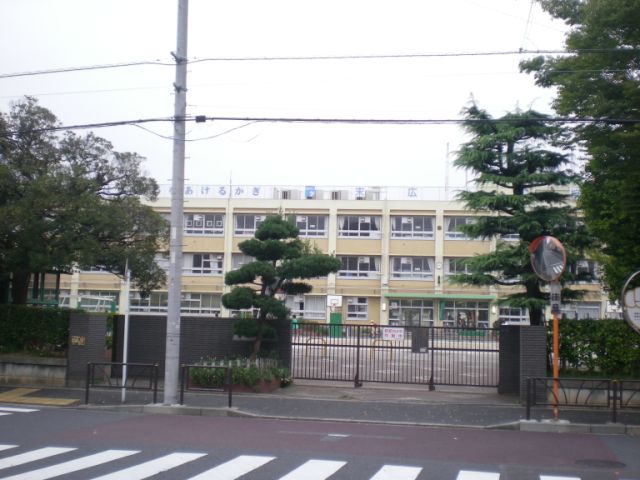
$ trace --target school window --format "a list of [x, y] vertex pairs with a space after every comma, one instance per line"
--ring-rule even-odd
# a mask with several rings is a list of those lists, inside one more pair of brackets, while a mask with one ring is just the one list
[[460, 274], [471, 274], [470, 270], [465, 258], [456, 258], [452, 257], [450, 258], [445, 258], [445, 276], [448, 276]]
[[119, 293], [114, 291], [90, 290], [80, 290], [78, 293], [78, 303], [77, 308], [83, 309], [89, 311], [109, 312], [117, 308]]
[[434, 312], [434, 303], [432, 300], [412, 299], [389, 299], [389, 324], [396, 326], [433, 326]]
[[392, 257], [390, 262], [391, 264], [391, 279], [433, 280], [434, 259], [429, 257]]
[[578, 320], [589, 319], [598, 319], [602, 318], [601, 311], [601, 304], [598, 302], [579, 302], [575, 303], [567, 303], [561, 305], [561, 319], [574, 319]]
[[467, 240], [470, 238], [464, 234], [461, 230], [462, 226], [471, 224], [475, 223], [475, 219], [471, 217], [453, 216], [451, 217], [445, 217], [445, 239], [450, 240]]
[[374, 278], [378, 276], [380, 272], [380, 257], [368, 256], [338, 256], [342, 263], [342, 267], [338, 273], [338, 277], [363, 278], [371, 277]]
[[152, 292], [147, 296], [142, 297], [138, 292], [131, 292], [130, 297], [130, 312], [145, 313], [166, 312], [168, 308], [168, 293], [164, 292]]
[[391, 216], [391, 238], [402, 238], [433, 239], [434, 237], [434, 218], [429, 216]]
[[267, 215], [247, 214], [235, 214], [235, 225], [234, 234], [244, 236], [250, 236], [254, 235], [256, 230], [265, 219]]
[[368, 316], [368, 299], [365, 297], [347, 297], [347, 320], [366, 320]]
[[444, 326], [476, 328], [488, 328], [489, 324], [489, 302], [479, 301], [446, 301], [444, 304], [444, 313], [443, 322]]
[[381, 217], [377, 216], [338, 216], [339, 234], [340, 237], [357, 237], [380, 238], [380, 227]]
[[529, 314], [528, 309], [524, 308], [514, 307], [500, 307], [499, 312], [499, 316], [498, 321], [500, 324], [504, 323], [529, 325]]
[[299, 229], [299, 237], [327, 237], [327, 229], [328, 217], [325, 215], [292, 215], [288, 217], [293, 224]]
[[236, 270], [245, 265], [255, 261], [255, 258], [245, 254], [241, 253], [232, 253], [232, 270]]
[[201, 275], [222, 275], [223, 271], [223, 255], [216, 253], [188, 253], [184, 255], [183, 265], [184, 265], [183, 271], [186, 273]]
[[183, 293], [181, 296], [181, 307], [180, 309], [182, 313], [199, 314], [220, 315], [221, 296], [207, 293]]
[[599, 275], [599, 267], [597, 262], [590, 260], [579, 260], [571, 264], [567, 265], [567, 270], [574, 274], [578, 277], [577, 283], [598, 283]]
[[287, 295], [285, 301], [285, 306], [290, 310], [292, 318], [307, 320], [324, 320], [326, 316], [326, 296], [298, 295]]
[[223, 235], [224, 231], [224, 214], [202, 213], [189, 213], [184, 215], [184, 233], [187, 235]]

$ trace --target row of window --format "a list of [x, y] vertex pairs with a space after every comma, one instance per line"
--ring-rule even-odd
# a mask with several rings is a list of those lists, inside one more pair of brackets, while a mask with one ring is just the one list
[[[394, 279], [431, 281], [434, 277], [434, 258], [418, 256], [392, 256], [390, 260], [390, 278]], [[218, 253], [184, 253], [183, 258], [183, 273], [195, 275], [220, 275], [224, 274], [223, 263], [223, 255]], [[337, 256], [342, 262], [342, 267], [338, 273], [338, 277], [365, 278], [377, 278], [380, 274], [380, 256]], [[469, 270], [464, 258], [444, 258], [444, 275], [468, 274]], [[567, 267], [574, 273], [582, 273], [589, 274], [597, 278], [597, 262], [584, 260]], [[253, 258], [243, 254], [232, 254], [232, 270], [237, 269], [246, 264], [252, 262]], [[156, 259], [159, 266], [165, 270], [169, 270], [168, 257], [159, 254]], [[91, 272], [102, 271], [98, 268], [89, 268]]]
[[[457, 300], [436, 302], [425, 299], [399, 299], [389, 298], [389, 324], [404, 326], [434, 326], [434, 318], [441, 318], [443, 326], [476, 327], [489, 327], [489, 301], [479, 301]], [[297, 295], [285, 297], [285, 305], [290, 309], [292, 318], [308, 320], [324, 320], [326, 316], [327, 297], [322, 295]], [[208, 293], [184, 293], [181, 299], [181, 313], [218, 315], [220, 311], [220, 295]], [[81, 290], [78, 296], [78, 306], [89, 311], [116, 311], [120, 292], [110, 291]], [[142, 297], [136, 292], [132, 292], [130, 298], [130, 312], [135, 313], [166, 313], [168, 306], [168, 294], [164, 292], [152, 292], [148, 297]], [[563, 318], [588, 319], [600, 319], [600, 307], [598, 303], [582, 302], [562, 305], [561, 314]], [[369, 297], [345, 297], [346, 309], [343, 310], [348, 321], [367, 321], [369, 316]], [[529, 322], [528, 312], [525, 308], [499, 307], [498, 323], [506, 322], [524, 324]], [[67, 291], [59, 297], [60, 306], [69, 306], [69, 295]], [[439, 314], [434, 313], [439, 305]]]
[[[434, 239], [434, 232], [435, 216], [391, 216], [391, 238], [420, 239]], [[342, 237], [381, 238], [381, 216], [351, 215], [338, 215], [338, 235]], [[184, 215], [184, 234], [189, 235], [203, 235], [222, 236], [224, 232], [224, 213], [189, 213]], [[328, 215], [300, 215], [296, 214], [287, 216], [298, 228], [302, 237], [326, 237], [328, 230]], [[252, 236], [266, 217], [266, 214], [234, 214], [234, 235], [241, 236]], [[472, 217], [445, 217], [445, 239], [466, 239], [465, 235], [460, 231], [460, 227], [474, 221]]]

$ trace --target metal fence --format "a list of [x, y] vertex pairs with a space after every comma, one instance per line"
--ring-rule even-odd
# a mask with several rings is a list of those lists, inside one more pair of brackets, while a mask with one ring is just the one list
[[497, 387], [499, 374], [498, 363], [499, 353], [498, 330], [485, 328], [433, 327], [391, 327], [374, 325], [294, 323], [292, 334], [292, 353], [291, 370], [294, 378], [324, 380], [353, 381], [355, 386], [360, 386], [364, 382], [427, 384], [432, 389], [437, 385], [455, 385]]
[[640, 380], [585, 379], [577, 378], [558, 378], [557, 399], [554, 393], [554, 379], [549, 377], [533, 377], [527, 379], [526, 406], [526, 419], [531, 420], [531, 409], [536, 406], [552, 406], [556, 404], [561, 407], [576, 408], [586, 408], [610, 410], [612, 422], [617, 422], [618, 413], [625, 410], [640, 409]]
[[91, 388], [103, 389], [111, 389], [139, 391], [153, 391], [153, 403], [157, 403], [159, 364], [131, 363], [100, 362], [102, 363], [88, 363], [87, 367], [85, 389], [85, 404], [89, 403], [90, 391]]

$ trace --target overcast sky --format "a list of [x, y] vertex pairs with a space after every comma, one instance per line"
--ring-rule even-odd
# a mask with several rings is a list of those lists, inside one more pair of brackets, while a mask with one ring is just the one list
[[[190, 0], [188, 59], [312, 56], [359, 56], [562, 49], [565, 29], [529, 0], [233, 0]], [[495, 117], [518, 107], [548, 112], [553, 91], [535, 88], [532, 77], [518, 72], [518, 62], [532, 55], [499, 55], [326, 60], [203, 61], [190, 64], [188, 75], [188, 114], [214, 116], [391, 119], [455, 119], [472, 97]], [[371, 125], [210, 122], [203, 124], [189, 123], [186, 168], [187, 184], [216, 184], [261, 185], [439, 186], [444, 184], [448, 149], [451, 162], [464, 136], [459, 125], [380, 126]], [[172, 64], [170, 53], [176, 49], [177, 0], [0, 0], [1, 74], [70, 67], [157, 60]], [[66, 125], [173, 116], [174, 66], [151, 65], [0, 79], [0, 109], [7, 111], [10, 103], [25, 95], [34, 95]], [[144, 124], [152, 133], [131, 125], [97, 130], [97, 134], [111, 140], [118, 151], [134, 151], [147, 158], [143, 168], [161, 183], [171, 183], [172, 143], [171, 123]], [[465, 182], [465, 173], [450, 169], [449, 184], [457, 187]]]

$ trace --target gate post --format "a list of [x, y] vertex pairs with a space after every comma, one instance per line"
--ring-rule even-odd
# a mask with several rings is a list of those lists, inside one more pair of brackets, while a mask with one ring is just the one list
[[532, 326], [500, 325], [499, 355], [499, 374], [498, 393], [518, 395], [523, 403], [526, 402], [526, 391], [527, 377], [546, 377], [546, 367], [547, 335], [545, 326]]
[[354, 379], [354, 388], [362, 387], [362, 382], [360, 381], [359, 374], [360, 357], [361, 339], [361, 325], [357, 325], [356, 328], [357, 335], [356, 342], [356, 367]]

